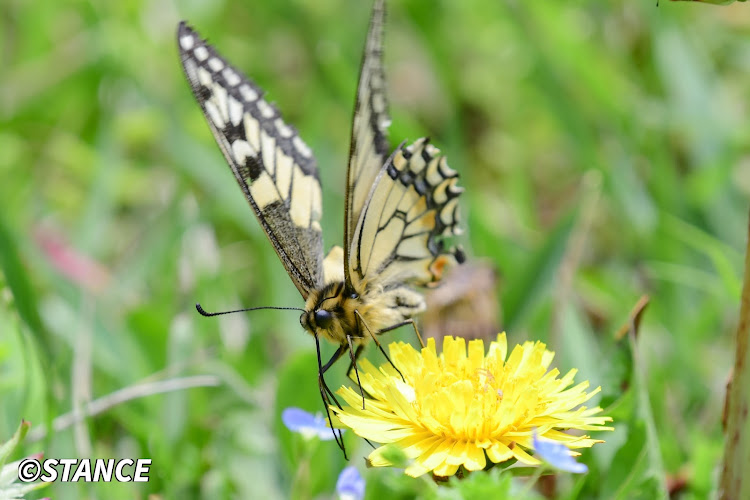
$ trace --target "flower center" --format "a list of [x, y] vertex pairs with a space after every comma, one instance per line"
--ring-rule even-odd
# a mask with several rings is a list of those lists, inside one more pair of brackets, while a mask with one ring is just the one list
[[430, 432], [460, 441], [486, 441], [495, 437], [503, 432], [508, 425], [503, 425], [504, 418], [499, 414], [503, 409], [503, 392], [498, 383], [497, 379], [490, 370], [482, 368], [469, 370], [464, 366], [443, 366], [441, 370], [434, 370], [430, 373], [423, 373], [417, 378], [418, 382], [415, 388], [413, 405], [420, 423]]

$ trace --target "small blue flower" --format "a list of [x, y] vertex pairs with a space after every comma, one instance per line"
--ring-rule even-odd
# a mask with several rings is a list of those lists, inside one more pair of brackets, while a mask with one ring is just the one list
[[282, 421], [286, 427], [292, 431], [302, 434], [306, 439], [310, 439], [315, 436], [322, 440], [330, 440], [334, 439], [333, 431], [328, 425], [326, 419], [319, 415], [314, 415], [304, 410], [294, 407], [284, 409], [281, 416]]
[[564, 445], [558, 442], [537, 437], [536, 428], [533, 432], [533, 444], [536, 456], [557, 469], [573, 473], [584, 473], [588, 472], [588, 467], [584, 464], [576, 462], [569, 449]]
[[365, 481], [361, 476], [356, 467], [352, 466], [348, 466], [342, 470], [337, 481], [336, 490], [339, 500], [361, 500], [364, 498], [365, 488]]

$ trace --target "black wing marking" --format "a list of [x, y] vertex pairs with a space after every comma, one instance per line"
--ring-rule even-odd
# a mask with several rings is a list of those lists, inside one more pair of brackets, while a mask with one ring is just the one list
[[320, 223], [321, 213], [321, 189], [316, 161], [310, 149], [300, 138], [294, 128], [284, 123], [278, 111], [263, 98], [263, 91], [253, 82], [225, 60], [191, 28], [183, 22], [179, 26], [177, 36], [182, 65], [194, 95], [201, 107], [217, 142], [249, 203], [291, 278], [304, 298], [322, 283], [322, 240]]

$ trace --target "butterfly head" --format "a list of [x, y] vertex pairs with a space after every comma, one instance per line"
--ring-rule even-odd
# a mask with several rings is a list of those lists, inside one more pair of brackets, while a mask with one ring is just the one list
[[313, 316], [314, 322], [319, 328], [324, 329], [330, 329], [334, 321], [334, 317], [332, 312], [325, 309], [319, 309], [314, 311], [313, 312]]
[[347, 342], [347, 336], [354, 338], [361, 337], [357, 324], [355, 309], [361, 309], [363, 305], [359, 296], [347, 291], [343, 282], [335, 282], [327, 285], [322, 288], [311, 293], [307, 298], [305, 309], [300, 318], [301, 325], [310, 333], [315, 336], [320, 335], [335, 343], [339, 344]]

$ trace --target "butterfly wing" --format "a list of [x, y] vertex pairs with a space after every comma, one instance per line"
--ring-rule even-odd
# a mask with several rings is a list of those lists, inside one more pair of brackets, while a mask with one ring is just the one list
[[[407, 147], [400, 146], [381, 170], [372, 187], [355, 230], [348, 264], [352, 288], [362, 295], [374, 290], [378, 293], [393, 294], [393, 307], [409, 309], [408, 304], [400, 304], [415, 295], [397, 291], [414, 285], [427, 286], [439, 280], [445, 266], [464, 261], [461, 249], [445, 249], [443, 238], [458, 233], [458, 197], [463, 189], [457, 186], [458, 174], [448, 167], [445, 158], [424, 138]], [[423, 306], [412, 300], [411, 308], [417, 312]]]
[[[386, 135], [390, 120], [388, 115], [385, 78], [382, 60], [385, 8], [383, 0], [377, 0], [374, 6], [367, 37], [361, 66], [351, 135], [350, 152], [347, 174], [345, 228], [345, 253], [344, 260], [348, 262], [356, 226], [375, 180], [388, 157], [390, 149]], [[349, 269], [345, 268], [346, 279], [350, 280]]]
[[376, 0], [366, 41], [356, 99], [347, 180], [345, 236], [345, 276], [348, 287], [361, 295], [366, 294], [404, 320], [424, 308], [422, 297], [411, 290], [411, 286], [425, 286], [440, 280], [445, 265], [464, 260], [460, 250], [444, 250], [443, 237], [457, 233], [457, 199], [462, 189], [456, 186], [457, 174], [447, 166], [445, 158], [424, 138], [407, 147], [399, 147], [390, 158], [386, 135], [389, 122], [385, 78], [382, 59], [385, 10], [384, 0]]
[[263, 98], [263, 91], [253, 82], [225, 60], [192, 29], [183, 22], [178, 27], [178, 45], [184, 71], [196, 99], [200, 105], [216, 140], [239, 185], [288, 273], [304, 298], [322, 283], [322, 239], [320, 223], [321, 211], [321, 189], [316, 161], [310, 149], [300, 138], [294, 128], [284, 123], [278, 111]]

